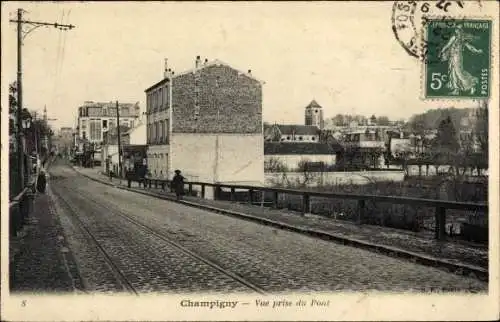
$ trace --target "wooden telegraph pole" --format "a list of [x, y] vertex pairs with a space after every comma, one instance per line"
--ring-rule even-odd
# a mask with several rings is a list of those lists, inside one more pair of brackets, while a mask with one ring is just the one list
[[[23, 101], [22, 78], [22, 50], [23, 40], [29, 33], [37, 28], [44, 26], [46, 27], [51, 26], [63, 30], [73, 29], [75, 26], [71, 25], [25, 20], [23, 18], [23, 9], [19, 8], [17, 11], [17, 19], [8, 20], [17, 24], [17, 102], [18, 104], [16, 113], [17, 129], [17, 141], [18, 171], [18, 178], [21, 192], [24, 187], [24, 160], [23, 136], [22, 117]], [[33, 27], [23, 34], [23, 26], [26, 24]]]

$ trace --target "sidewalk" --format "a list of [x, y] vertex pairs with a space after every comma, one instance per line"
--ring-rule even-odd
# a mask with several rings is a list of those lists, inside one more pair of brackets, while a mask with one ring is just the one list
[[[379, 226], [365, 225], [358, 225], [354, 223], [315, 215], [304, 216], [285, 209], [274, 209], [226, 201], [210, 200], [185, 196], [181, 202], [192, 206], [216, 211], [221, 213], [239, 217], [290, 230], [308, 234], [354, 246], [372, 250], [394, 256], [407, 258], [416, 262], [437, 267], [443, 267], [454, 273], [468, 275], [473, 275], [484, 280], [488, 278], [488, 250], [487, 246], [458, 241], [438, 241], [434, 239], [434, 233], [429, 231], [414, 232]], [[171, 200], [175, 200], [174, 194], [153, 188], [139, 188], [136, 182], [132, 182], [132, 188], [127, 188], [127, 181], [114, 178], [112, 182], [96, 169], [82, 168], [75, 167], [75, 170], [88, 177], [97, 181], [140, 193]]]
[[17, 236], [10, 236], [9, 245], [9, 280], [11, 292], [49, 293], [56, 292], [75, 292], [83, 289], [79, 276], [77, 267], [73, 257], [65, 241], [65, 237], [49, 193], [42, 194], [37, 193], [34, 202], [33, 212], [29, 216], [28, 222]]

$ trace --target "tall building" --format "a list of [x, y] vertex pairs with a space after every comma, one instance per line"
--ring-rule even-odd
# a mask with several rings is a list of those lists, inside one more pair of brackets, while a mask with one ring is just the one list
[[176, 169], [180, 169], [187, 179], [206, 182], [263, 183], [264, 179], [262, 104], [262, 83], [251, 75], [251, 71], [242, 72], [218, 60], [202, 62], [198, 55], [193, 69], [176, 75], [165, 65], [164, 78], [145, 90], [147, 98], [147, 116], [148, 167], [153, 177], [172, 177]]
[[312, 100], [305, 108], [305, 125], [313, 126], [317, 126], [320, 130], [323, 130], [324, 126], [323, 110], [321, 106], [314, 100]]
[[[117, 111], [115, 102], [104, 103], [100, 102], [86, 101], [83, 106], [78, 107], [78, 123], [77, 132], [79, 138], [92, 143], [101, 144], [103, 141], [104, 133], [117, 125]], [[140, 114], [140, 108], [138, 102], [136, 103], [119, 103], [119, 112], [120, 124], [132, 128], [139, 118]]]

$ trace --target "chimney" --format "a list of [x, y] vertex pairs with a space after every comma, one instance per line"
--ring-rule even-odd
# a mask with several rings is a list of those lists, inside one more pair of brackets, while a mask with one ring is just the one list
[[205, 59], [204, 64], [205, 66], [208, 62], [208, 59]]
[[168, 58], [165, 58], [165, 68], [163, 70], [163, 78], [167, 78], [168, 76], [168, 70], [169, 72], [170, 68], [168, 68]]
[[166, 57], [164, 60], [164, 78], [168, 78], [169, 74], [168, 76], [168, 71], [171, 69], [168, 69], [168, 60]]
[[248, 69], [248, 74], [252, 75], [251, 74], [251, 71], [252, 73], [251, 69]]
[[199, 68], [201, 63], [201, 59], [199, 55], [196, 57], [195, 66], [197, 68]]

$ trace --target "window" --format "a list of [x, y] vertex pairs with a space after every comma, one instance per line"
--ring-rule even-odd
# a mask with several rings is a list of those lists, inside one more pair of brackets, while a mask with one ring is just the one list
[[82, 120], [81, 123], [81, 127], [82, 129], [86, 129], [87, 121], [86, 120]]
[[168, 93], [169, 89], [168, 85], [164, 87], [164, 91], [163, 92], [164, 96], [164, 100], [165, 108], [168, 108], [169, 102], [169, 98]]
[[160, 121], [160, 137], [162, 141], [163, 144], [165, 142], [163, 141], [165, 137], [164, 133], [165, 131], [165, 123], [164, 121]]
[[304, 137], [300, 136], [297, 138], [301, 141], [304, 139], [302, 138]]
[[314, 137], [311, 138], [313, 142], [314, 141], [317, 139]]
[[106, 120], [102, 120], [102, 126], [103, 128], [107, 128], [107, 125], [108, 121]]
[[83, 131], [82, 134], [82, 138], [85, 139], [86, 139], [86, 131]]
[[130, 128], [133, 128], [134, 126], [134, 122], [132, 119], [130, 122]]
[[89, 121], [89, 128], [90, 132], [89, 135], [89, 139], [92, 141], [98, 141], [102, 140], [102, 124], [101, 120], [97, 120], [95, 119]]

